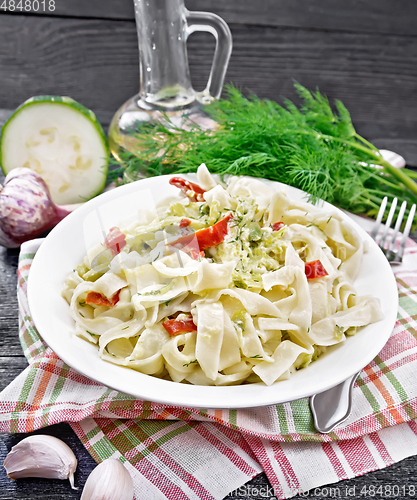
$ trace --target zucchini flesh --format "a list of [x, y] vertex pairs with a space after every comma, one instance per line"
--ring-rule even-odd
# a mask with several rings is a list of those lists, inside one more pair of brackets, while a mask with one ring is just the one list
[[2, 128], [0, 146], [0, 163], [5, 174], [16, 167], [27, 167], [37, 172], [45, 181], [48, 186], [53, 201], [58, 204], [69, 204], [83, 202], [101, 192], [105, 185], [108, 167], [109, 153], [106, 136], [99, 122], [91, 111], [70, 98], [49, 96], [39, 96], [26, 101], [12, 116]]

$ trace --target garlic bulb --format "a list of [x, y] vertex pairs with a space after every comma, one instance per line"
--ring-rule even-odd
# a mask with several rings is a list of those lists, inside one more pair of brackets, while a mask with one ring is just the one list
[[72, 488], [75, 489], [74, 484], [74, 473], [77, 466], [77, 461], [75, 456], [71, 449], [61, 440], [52, 436], [46, 435], [33, 435], [24, 439], [14, 446], [6, 457], [3, 464], [8, 476], [12, 479], [28, 477], [54, 478], [61, 479], [69, 479]]
[[85, 484], [80, 500], [133, 500], [134, 490], [132, 478], [127, 470], [118, 459], [107, 459], [97, 466], [90, 474]]
[[41, 177], [35, 172], [27, 168], [20, 167], [12, 170], [6, 177], [4, 187], [0, 186], [0, 244], [8, 248], [15, 248], [25, 241], [32, 239], [55, 226], [62, 219], [81, 204], [62, 206], [56, 205], [52, 200], [47, 186]]

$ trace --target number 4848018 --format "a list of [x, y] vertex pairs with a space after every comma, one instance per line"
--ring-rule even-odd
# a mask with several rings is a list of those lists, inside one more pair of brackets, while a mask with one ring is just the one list
[[3, 0], [0, 6], [0, 9], [11, 12], [15, 11], [28, 12], [35, 12], [40, 11], [44, 12], [49, 11], [55, 11], [56, 7], [55, 0]]

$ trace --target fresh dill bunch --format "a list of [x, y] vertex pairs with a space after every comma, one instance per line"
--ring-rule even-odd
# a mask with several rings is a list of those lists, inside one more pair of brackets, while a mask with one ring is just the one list
[[[178, 128], [166, 118], [165, 122], [132, 131], [138, 144], [138, 153], [121, 152], [121, 162], [114, 162], [113, 176], [121, 177], [125, 183], [146, 176], [195, 172], [201, 163], [205, 163], [211, 172], [222, 175], [248, 175], [282, 182], [301, 189], [309, 194], [309, 201], [324, 200], [355, 213], [366, 213], [372, 216], [376, 214], [384, 195], [392, 198], [397, 196], [412, 203], [417, 202], [417, 185], [404, 169], [396, 169], [384, 160], [376, 147], [357, 134], [349, 112], [340, 101], [335, 101], [334, 110], [327, 98], [318, 91], [312, 92], [295, 82], [295, 88], [303, 103], [298, 107], [287, 99], [283, 105], [252, 95], [246, 97], [232, 85], [225, 86], [226, 97], [216, 101], [203, 109], [218, 125], [214, 130], [206, 131], [190, 121], [185, 129]], [[371, 165], [381, 165], [383, 169], [377, 169]]]

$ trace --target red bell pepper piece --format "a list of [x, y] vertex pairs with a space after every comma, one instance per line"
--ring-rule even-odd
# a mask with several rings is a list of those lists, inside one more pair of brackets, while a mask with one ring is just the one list
[[191, 224], [191, 220], [187, 218], [183, 218], [180, 222], [179, 226], [182, 227], [186, 227], [190, 225]]
[[225, 238], [228, 233], [228, 224], [229, 220], [234, 216], [230, 213], [212, 226], [198, 231], [195, 233], [196, 235], [200, 250], [203, 250], [210, 247], [215, 246], [223, 242]]
[[277, 222], [272, 224], [272, 230], [275, 231], [273, 232], [278, 231], [284, 227], [284, 223], [282, 222]]
[[104, 243], [112, 252], [114, 256], [120, 253], [126, 245], [126, 238], [125, 234], [121, 232], [119, 228], [115, 227], [112, 227], [106, 237]]
[[305, 263], [305, 273], [308, 280], [328, 275], [327, 271], [326, 270], [320, 260], [316, 260], [308, 263]]
[[223, 242], [228, 232], [228, 222], [234, 216], [230, 213], [212, 226], [200, 230], [194, 233], [181, 237], [172, 243], [170, 245], [180, 249], [188, 250], [184, 247], [188, 247], [192, 258], [196, 258], [207, 248], [215, 246]]
[[203, 195], [206, 192], [200, 186], [185, 179], [181, 177], [174, 177], [170, 179], [169, 183], [177, 187], [187, 196], [193, 201], [197, 202], [198, 201], [205, 201]]
[[162, 323], [163, 326], [171, 336], [175, 336], [184, 333], [192, 332], [197, 331], [197, 327], [193, 321], [192, 316], [189, 317], [189, 318], [181, 320], [182, 319], [171, 319], [167, 320]]
[[108, 299], [100, 293], [91, 291], [87, 294], [85, 302], [88, 304], [98, 305], [99, 306], [113, 307], [118, 303], [119, 299], [120, 290], [115, 293], [111, 299]]

